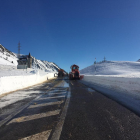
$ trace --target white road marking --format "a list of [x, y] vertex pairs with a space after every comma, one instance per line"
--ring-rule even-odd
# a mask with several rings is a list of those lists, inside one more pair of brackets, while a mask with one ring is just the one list
[[40, 100], [44, 100], [48, 99], [61, 98], [65, 98], [65, 96], [52, 96], [54, 97], [50, 97], [40, 98], [35, 101]]
[[56, 110], [54, 111], [49, 111], [45, 113], [36, 114], [27, 116], [23, 116], [18, 118], [16, 118], [10, 121], [7, 125], [11, 124], [12, 123], [18, 123], [28, 121], [42, 118], [51, 116], [58, 115], [60, 112], [60, 110]]
[[[7, 123], [9, 120], [19, 113], [24, 109], [28, 107], [29, 105], [42, 96], [41, 94], [40, 96], [38, 96], [34, 99], [28, 103], [23, 106], [22, 106], [19, 108], [15, 110], [14, 111], [14, 112], [4, 119], [5, 120], [0, 121], [0, 127]], [[53, 89], [57, 84], [55, 86], [51, 87], [49, 89], [45, 89], [47, 90], [47, 92]], [[25, 91], [22, 91], [26, 93], [26, 89]], [[40, 86], [36, 86], [34, 87], [38, 87]], [[43, 90], [43, 92], [44, 92], [44, 91]]]
[[58, 91], [53, 91], [49, 92], [50, 94], [59, 92], [64, 93], [68, 91], [66, 90], [56, 90]]
[[72, 82], [71, 83], [73, 86]]
[[48, 95], [56, 95], [62, 94], [63, 95], [67, 93], [65, 92], [57, 92], [59, 93], [54, 93], [52, 94], [52, 93]]
[[24, 138], [18, 140], [47, 140], [48, 139], [50, 134], [52, 130], [46, 130], [48, 131], [43, 131], [43, 132], [32, 135]]
[[46, 106], [53, 105], [58, 105], [63, 103], [65, 101], [58, 101], [56, 102], [52, 102], [39, 104], [34, 105], [30, 105], [28, 108], [28, 109], [33, 108]]
[[67, 112], [67, 110], [69, 105], [71, 93], [70, 87], [69, 89], [66, 101], [64, 107], [62, 111], [62, 113], [60, 117], [60, 119], [56, 126], [53, 134], [52, 135], [51, 139], [49, 140], [59, 140], [60, 138], [61, 133], [65, 119]]
[[90, 88], [87, 88], [89, 92], [94, 92], [96, 91]]
[[36, 100], [42, 96], [43, 95], [41, 95], [37, 97], [31, 101], [20, 108], [15, 110], [15, 111], [6, 118], [4, 120], [0, 121], [0, 127], [10, 120], [10, 119], [19, 113], [27, 107], [35, 100]]

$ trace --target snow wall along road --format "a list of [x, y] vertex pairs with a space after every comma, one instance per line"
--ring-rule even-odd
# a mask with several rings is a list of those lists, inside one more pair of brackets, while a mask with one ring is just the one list
[[128, 108], [133, 111], [140, 116], [140, 82], [140, 78], [138, 77], [128, 77], [106, 76], [94, 76], [84, 75], [84, 78], [80, 81], [83, 83], [91, 87], [114, 100], [120, 103]]
[[49, 79], [54, 77], [54, 73], [49, 73], [45, 75], [41, 76], [43, 75], [39, 75], [39, 73], [37, 74], [25, 76], [11, 76], [1, 77], [0, 80], [0, 95], [5, 93], [13, 91], [24, 88], [37, 84], [44, 82]]

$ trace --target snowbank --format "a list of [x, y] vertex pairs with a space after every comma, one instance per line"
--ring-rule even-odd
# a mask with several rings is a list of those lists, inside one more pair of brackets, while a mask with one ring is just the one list
[[45, 75], [40, 75], [39, 73], [37, 74], [32, 75], [20, 76], [11, 76], [1, 77], [0, 80], [0, 95], [4, 93], [10, 92], [16, 90], [24, 88], [30, 86], [43, 82], [49, 79], [54, 77], [54, 73], [49, 73]]
[[110, 97], [124, 105], [129, 108], [135, 112], [140, 115], [140, 107], [139, 109], [140, 101], [140, 78], [135, 77], [131, 77], [119, 76], [101, 76], [85, 75], [82, 81], [83, 83], [87, 84], [92, 87], [96, 90]]
[[94, 76], [96, 75], [89, 76], [85, 75], [83, 80], [94, 84], [98, 84], [98, 85], [106, 87], [111, 89], [115, 89], [127, 92], [131, 92], [131, 94], [134, 93], [132, 94], [138, 93], [136, 94], [140, 94], [140, 78], [135, 77], [131, 77], [130, 79], [130, 77], [120, 76]]

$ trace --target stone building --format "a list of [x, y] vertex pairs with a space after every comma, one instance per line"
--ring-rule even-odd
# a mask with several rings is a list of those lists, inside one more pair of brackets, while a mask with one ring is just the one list
[[32, 68], [32, 58], [30, 53], [29, 52], [28, 59], [28, 68]]
[[32, 58], [30, 52], [29, 55], [20, 55], [18, 62], [17, 69], [23, 69], [32, 68]]

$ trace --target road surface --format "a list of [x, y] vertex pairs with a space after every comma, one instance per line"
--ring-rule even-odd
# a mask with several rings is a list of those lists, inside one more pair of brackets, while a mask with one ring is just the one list
[[75, 80], [70, 81], [66, 78], [60, 78], [58, 79], [53, 79], [48, 82], [25, 89], [11, 93], [6, 96], [0, 98], [0, 108], [1, 106], [0, 115], [0, 140], [64, 140], [140, 140], [140, 117], [125, 107], [91, 88]]

